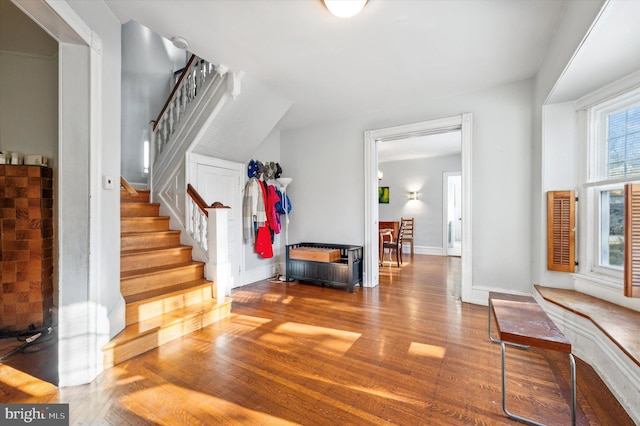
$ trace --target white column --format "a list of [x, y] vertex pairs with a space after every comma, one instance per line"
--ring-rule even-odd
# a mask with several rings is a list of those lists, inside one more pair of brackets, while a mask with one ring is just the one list
[[230, 291], [231, 275], [229, 257], [228, 222], [229, 208], [207, 208], [208, 216], [207, 234], [208, 252], [208, 261], [205, 267], [205, 274], [206, 278], [214, 282], [214, 291], [217, 303], [222, 303], [227, 295], [230, 295]]

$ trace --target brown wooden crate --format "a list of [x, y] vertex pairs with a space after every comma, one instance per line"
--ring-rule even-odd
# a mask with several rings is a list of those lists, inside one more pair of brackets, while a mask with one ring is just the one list
[[337, 249], [322, 248], [310, 247], [298, 247], [300, 248], [290, 249], [289, 255], [291, 259], [302, 260], [314, 261], [319, 262], [335, 262], [340, 260], [340, 251]]

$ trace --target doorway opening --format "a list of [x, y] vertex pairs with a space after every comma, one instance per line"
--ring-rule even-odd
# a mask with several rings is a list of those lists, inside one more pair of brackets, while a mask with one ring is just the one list
[[[441, 256], [446, 255], [448, 238], [444, 231], [449, 225], [445, 220], [448, 208], [453, 214], [453, 207], [446, 204], [449, 198], [460, 211], [462, 201], [447, 197], [448, 187], [442, 184], [448, 173], [458, 172], [458, 197], [461, 197], [461, 129], [407, 138], [376, 142], [379, 176], [379, 187], [392, 195], [384, 201], [379, 200], [378, 211], [380, 228], [398, 228], [397, 222], [402, 218], [411, 218], [413, 223], [410, 243], [411, 253]], [[461, 240], [455, 247], [461, 250]], [[456, 216], [461, 219], [461, 210]]]
[[443, 256], [462, 256], [462, 177], [460, 172], [445, 172], [443, 175]]
[[379, 250], [378, 173], [378, 158], [376, 144], [379, 142], [406, 139], [411, 137], [450, 132], [456, 130], [460, 130], [462, 139], [461, 160], [461, 203], [462, 217], [460, 227], [465, 231], [461, 233], [462, 246], [461, 251], [462, 260], [461, 295], [462, 301], [470, 301], [472, 290], [472, 267], [471, 244], [472, 238], [471, 182], [471, 162], [472, 114], [463, 114], [457, 116], [386, 128], [366, 131], [364, 135], [365, 149], [365, 201], [365, 244], [364, 287], [376, 287], [379, 282], [379, 272], [378, 268]]

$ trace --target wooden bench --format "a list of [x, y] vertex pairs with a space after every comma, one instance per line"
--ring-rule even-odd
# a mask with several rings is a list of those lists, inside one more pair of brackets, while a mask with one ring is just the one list
[[[488, 330], [490, 341], [501, 345], [502, 359], [502, 408], [506, 415], [512, 419], [535, 425], [542, 425], [531, 419], [525, 418], [508, 411], [506, 404], [506, 346], [512, 346], [522, 349], [526, 349], [531, 346], [560, 352], [568, 354], [571, 366], [572, 418], [572, 424], [576, 425], [576, 369], [575, 360], [571, 352], [571, 344], [533, 297], [490, 292], [489, 296], [488, 311], [489, 323]], [[493, 338], [491, 329], [492, 315], [496, 322], [498, 338]]]

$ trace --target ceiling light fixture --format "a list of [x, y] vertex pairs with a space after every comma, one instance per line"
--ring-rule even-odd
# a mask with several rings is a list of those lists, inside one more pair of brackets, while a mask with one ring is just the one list
[[189, 43], [184, 37], [176, 36], [171, 39], [172, 42], [174, 46], [180, 49], [184, 49], [184, 50], [188, 49], [189, 45]]
[[325, 5], [330, 12], [334, 15], [341, 18], [346, 18], [354, 16], [362, 10], [366, 4], [368, 0], [323, 0]]

